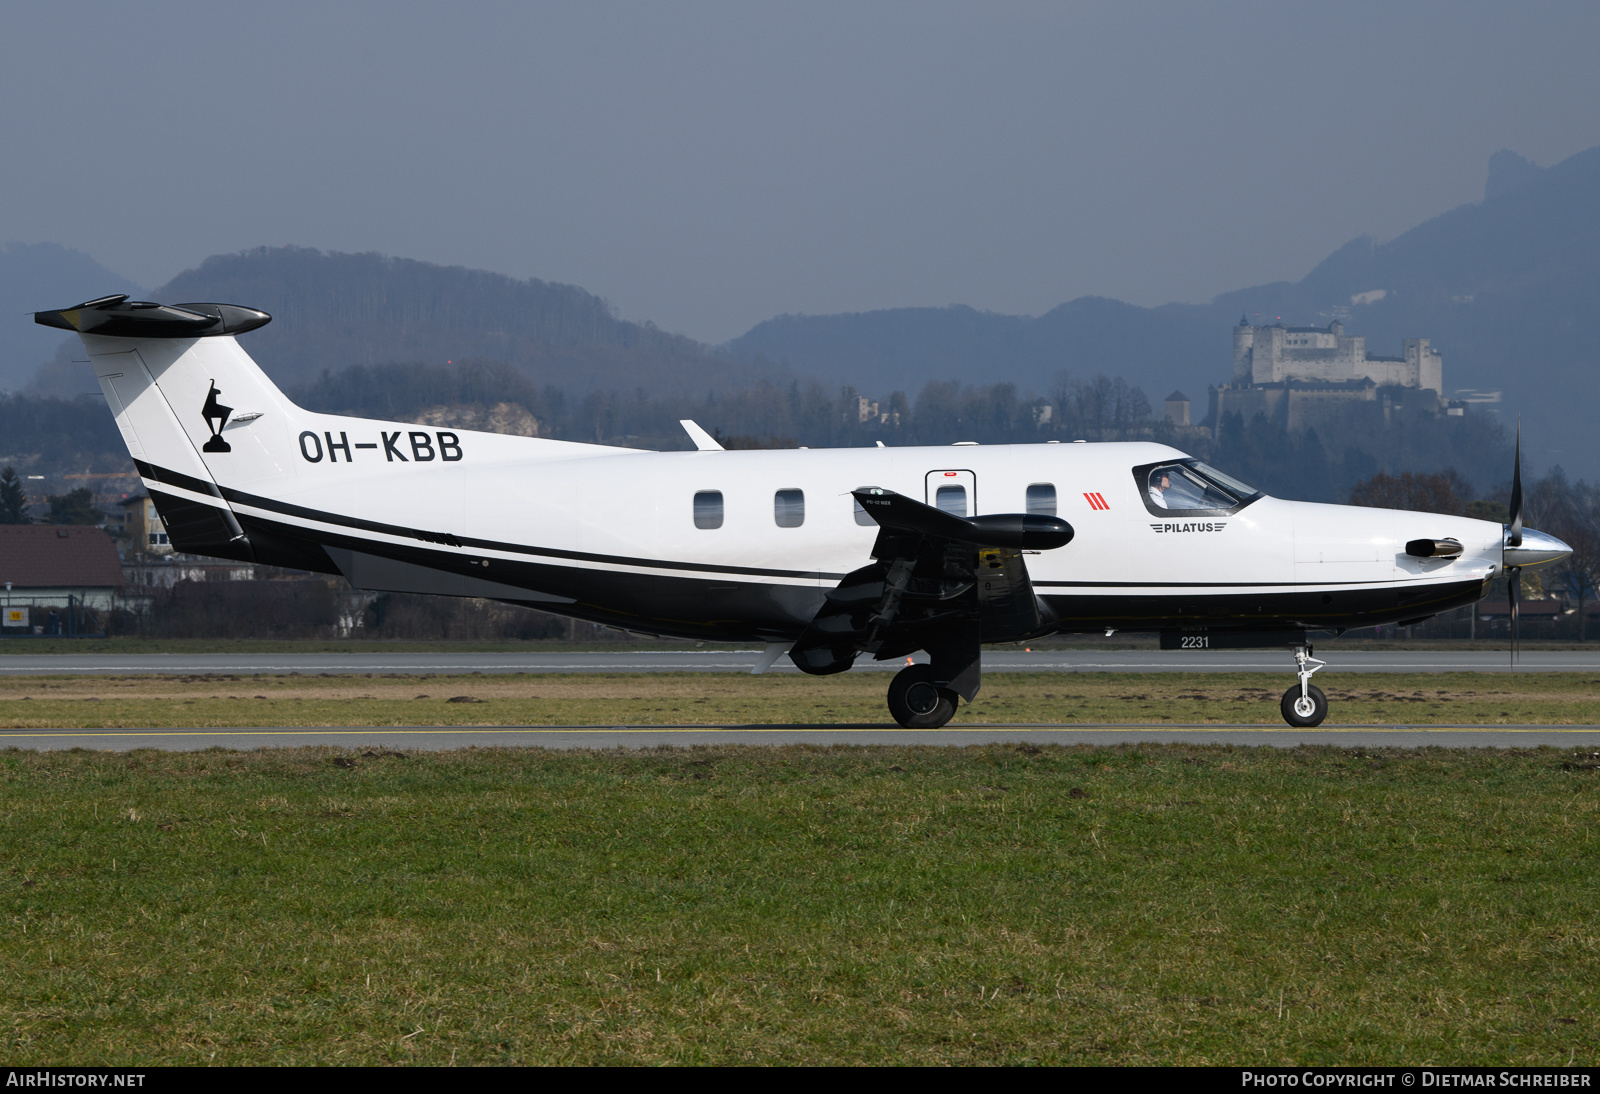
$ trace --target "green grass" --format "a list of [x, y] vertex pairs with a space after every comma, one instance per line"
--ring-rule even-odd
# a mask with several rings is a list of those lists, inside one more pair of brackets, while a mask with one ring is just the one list
[[9, 1064], [644, 1063], [1594, 1063], [1597, 1055], [1596, 762], [1560, 751], [985, 747], [979, 748], [749, 748], [559, 753], [516, 749], [424, 754], [316, 749], [186, 753], [0, 753], [4, 845], [0, 865], [0, 1040]]
[[[152, 727], [484, 725], [891, 724], [884, 704], [888, 673], [850, 673], [821, 678], [787, 674], [664, 674], [260, 675], [0, 677], [0, 730]], [[961, 705], [953, 724], [1018, 723], [1205, 723], [1282, 725], [1279, 698], [1294, 680], [1290, 674], [1084, 673], [988, 673], [975, 703]], [[1494, 724], [1600, 724], [1600, 679], [1585, 673], [1324, 674], [1317, 679], [1330, 698], [1330, 723], [1391, 725]]]
[[12, 638], [0, 636], [0, 655], [123, 654], [242, 654], [275, 653], [303, 654], [334, 653], [348, 655], [397, 653], [490, 653], [629, 652], [634, 651], [681, 652], [708, 650], [756, 649], [752, 644], [723, 644], [628, 637], [614, 641], [582, 642], [555, 640], [397, 640], [349, 639], [165, 639], [121, 637], [73, 639], [41, 636]]

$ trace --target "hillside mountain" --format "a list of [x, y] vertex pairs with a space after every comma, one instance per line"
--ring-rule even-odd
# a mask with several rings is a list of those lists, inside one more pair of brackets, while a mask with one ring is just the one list
[[1493, 166], [1484, 201], [1447, 212], [1381, 245], [1359, 238], [1329, 257], [1297, 284], [1266, 286], [1220, 296], [1208, 310], [1218, 322], [1240, 312], [1310, 316], [1363, 294], [1382, 295], [1376, 302], [1352, 309], [1351, 325], [1374, 352], [1393, 352], [1402, 337], [1429, 337], [1444, 354], [1447, 387], [1504, 390], [1507, 422], [1521, 414], [1530, 458], [1590, 477], [1600, 473], [1600, 448], [1593, 443], [1590, 424], [1600, 392], [1593, 325], [1600, 294], [1600, 148], [1594, 148], [1542, 171], [1504, 152]]
[[758, 325], [726, 347], [735, 354], [758, 354], [809, 375], [853, 383], [863, 390], [911, 389], [918, 378], [982, 383], [1001, 378], [1047, 393], [1059, 372], [1116, 374], [1158, 396], [1177, 386], [1199, 403], [1207, 386], [1230, 379], [1232, 327], [1243, 313], [1256, 322], [1323, 325], [1342, 307], [1351, 311], [1346, 325], [1376, 354], [1398, 354], [1403, 337], [1429, 337], [1444, 355], [1446, 387], [1505, 391], [1500, 412], [1509, 422], [1522, 415], [1530, 461], [1593, 477], [1600, 474], [1600, 448], [1589, 442], [1589, 424], [1599, 392], [1590, 322], [1600, 299], [1600, 147], [1543, 170], [1507, 151], [1493, 157], [1484, 201], [1444, 213], [1381, 245], [1364, 236], [1345, 245], [1297, 282], [1274, 283], [1223, 294], [1207, 304], [1142, 308], [1097, 298], [1077, 299], [1037, 318], [996, 315], [960, 307], [896, 310], [829, 316], [782, 316]]
[[273, 323], [247, 338], [249, 352], [281, 386], [300, 386], [348, 366], [396, 363], [443, 364], [449, 360], [482, 359], [509, 362], [536, 384], [550, 384], [578, 394], [597, 389], [704, 393], [710, 389], [750, 386], [773, 369], [711, 353], [701, 344], [653, 327], [617, 319], [606, 302], [581, 288], [374, 254], [326, 253], [307, 248], [281, 247], [211, 257], [152, 293], [162, 302], [223, 301], [260, 308], [273, 314]]
[[805, 375], [883, 395], [895, 389], [914, 394], [927, 380], [982, 384], [1003, 380], [1035, 393], [1048, 394], [1063, 373], [1080, 378], [1099, 373], [1121, 376], [1159, 397], [1176, 386], [1195, 384], [1197, 355], [1224, 361], [1231, 370], [1231, 340], [1226, 330], [1218, 337], [1212, 318], [1182, 305], [1148, 309], [1101, 297], [1083, 297], [1034, 319], [980, 311], [959, 305], [942, 308], [909, 308], [826, 316], [785, 315], [763, 322], [725, 348], [735, 355], [757, 354], [780, 362]]
[[[20, 390], [44, 361], [50, 360], [65, 340], [59, 331], [34, 325], [28, 312], [69, 306], [84, 300], [86, 290], [91, 296], [118, 293], [141, 294], [142, 290], [127, 279], [106, 269], [87, 254], [51, 243], [25, 244], [13, 243], [0, 244], [0, 315], [6, 320], [0, 323], [0, 391]], [[77, 384], [69, 394], [90, 389]]]

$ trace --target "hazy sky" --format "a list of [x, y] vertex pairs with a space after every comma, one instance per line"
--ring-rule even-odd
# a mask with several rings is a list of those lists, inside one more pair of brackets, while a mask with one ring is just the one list
[[774, 314], [957, 303], [1030, 315], [1082, 294], [1103, 294], [1142, 304], [1198, 300], [1251, 283], [1298, 278], [1335, 247], [1364, 232], [1383, 238], [1481, 195], [1488, 156], [1506, 146], [1544, 166], [1600, 142], [1600, 4], [1353, 3], [1169, 4], [580, 3], [36, 4], [7, 0], [0, 20], [0, 239], [67, 244], [150, 286], [213, 254], [269, 243], [385, 253], [578, 284], [609, 299], [621, 314], [717, 343]]

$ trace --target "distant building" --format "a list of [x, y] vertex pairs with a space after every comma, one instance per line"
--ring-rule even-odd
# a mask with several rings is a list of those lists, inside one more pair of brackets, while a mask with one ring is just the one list
[[[8, 607], [23, 605], [39, 608], [62, 608], [71, 596], [75, 603], [97, 611], [110, 609], [124, 584], [122, 568], [112, 538], [101, 528], [84, 525], [32, 525], [0, 525], [0, 597]], [[31, 625], [41, 624], [36, 617]]]
[[1365, 337], [1345, 335], [1343, 324], [1335, 320], [1326, 327], [1251, 326], [1243, 316], [1234, 331], [1233, 385], [1261, 385], [1296, 380], [1330, 383], [1347, 383], [1366, 379], [1378, 386], [1394, 385], [1442, 392], [1442, 356], [1430, 347], [1429, 339], [1405, 339], [1402, 357], [1373, 357], [1366, 352]]
[[1190, 426], [1190, 399], [1180, 391], [1176, 390], [1165, 399], [1165, 416], [1167, 421], [1175, 426], [1186, 427]]
[[126, 535], [129, 549], [133, 554], [167, 555], [172, 553], [169, 535], [153, 502], [146, 494], [123, 499], [120, 503], [122, 528]]
[[1463, 404], [1443, 400], [1442, 355], [1425, 339], [1404, 339], [1402, 357], [1378, 357], [1367, 354], [1364, 336], [1349, 336], [1337, 319], [1325, 327], [1251, 326], [1243, 316], [1234, 330], [1233, 381], [1211, 389], [1210, 423], [1219, 430], [1224, 414], [1238, 414], [1247, 422], [1259, 413], [1291, 430], [1361, 427], [1387, 423], [1397, 407], [1433, 414], [1463, 414]]

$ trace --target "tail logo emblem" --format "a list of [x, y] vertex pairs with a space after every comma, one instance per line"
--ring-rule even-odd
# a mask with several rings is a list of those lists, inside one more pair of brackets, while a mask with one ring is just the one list
[[213, 453], [224, 453], [231, 452], [231, 445], [222, 438], [220, 434], [234, 408], [220, 404], [217, 397], [222, 393], [215, 387], [214, 378], [210, 383], [210, 387], [201, 413], [211, 432], [211, 437], [202, 447], [202, 452]]

